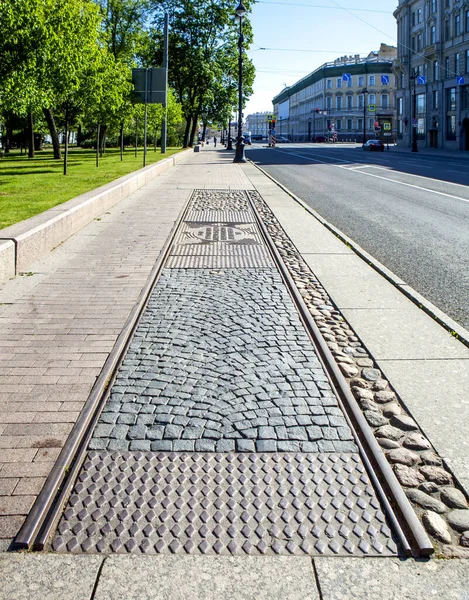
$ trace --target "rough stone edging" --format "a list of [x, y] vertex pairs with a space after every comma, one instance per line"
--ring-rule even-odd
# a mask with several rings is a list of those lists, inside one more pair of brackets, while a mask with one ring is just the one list
[[385, 455], [416, 512], [440, 553], [447, 557], [460, 557], [469, 558], [469, 508], [467, 499], [450, 470], [424, 435], [401, 399], [381, 371], [370, 353], [334, 303], [258, 192], [250, 193], [268, 230], [295, 282], [310, 312], [322, 334]]
[[0, 231], [0, 284], [28, 269], [31, 264], [45, 255], [88, 224], [95, 218], [148, 183], [161, 173], [177, 164], [186, 154], [187, 150], [176, 154], [76, 197], [31, 218], [6, 228]]

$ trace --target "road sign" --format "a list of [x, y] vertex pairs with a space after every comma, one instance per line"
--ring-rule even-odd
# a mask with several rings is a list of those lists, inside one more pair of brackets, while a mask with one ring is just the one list
[[387, 75], [381, 75], [381, 83], [384, 85], [389, 85], [389, 76]]
[[167, 98], [166, 94], [167, 78], [167, 69], [163, 68], [136, 68], [132, 70], [132, 79], [134, 86], [134, 96], [136, 100], [141, 102], [161, 104], [165, 105]]
[[369, 104], [368, 107], [368, 112], [372, 112], [370, 113], [376, 112], [376, 105], [374, 104]]
[[383, 136], [390, 136], [393, 134], [390, 132], [385, 132], [384, 131]]
[[271, 115], [267, 115], [266, 118], [266, 120], [267, 122], [272, 120], [274, 117], [274, 116], [270, 114]]
[[465, 81], [465, 80], [463, 76], [457, 76], [456, 79], [457, 85], [464, 85]]
[[383, 122], [383, 127], [384, 131], [390, 131], [391, 129], [391, 123], [387, 122], [385, 122], [384, 124]]
[[426, 77], [424, 76], [418, 76], [417, 79], [417, 84], [420, 85], [425, 85], [426, 83]]
[[276, 133], [275, 129], [272, 129], [271, 132], [272, 135], [275, 135]]
[[351, 74], [347, 73], [343, 73], [342, 75], [342, 79], [344, 82], [348, 82], [351, 81]]

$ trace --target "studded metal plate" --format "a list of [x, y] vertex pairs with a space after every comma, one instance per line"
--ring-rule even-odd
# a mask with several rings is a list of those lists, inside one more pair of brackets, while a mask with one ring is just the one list
[[244, 211], [226, 210], [222, 211], [218, 210], [190, 210], [185, 217], [185, 222], [214, 222], [237, 223], [252, 223], [254, 222], [252, 211]]
[[226, 255], [184, 256], [170, 256], [167, 261], [166, 267], [172, 269], [249, 269], [262, 268], [272, 266], [272, 262], [266, 248], [244, 248], [244, 250], [238, 250]]
[[397, 552], [391, 533], [358, 454], [271, 454], [159, 453], [90, 451], [52, 543], [52, 549], [61, 552], [180, 553], [237, 555], [246, 554], [391, 556]]

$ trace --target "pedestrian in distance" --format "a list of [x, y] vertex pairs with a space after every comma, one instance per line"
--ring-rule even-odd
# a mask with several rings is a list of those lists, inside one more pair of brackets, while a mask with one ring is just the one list
[[217, 139], [215, 135], [214, 137], [214, 147], [216, 147], [217, 141]]

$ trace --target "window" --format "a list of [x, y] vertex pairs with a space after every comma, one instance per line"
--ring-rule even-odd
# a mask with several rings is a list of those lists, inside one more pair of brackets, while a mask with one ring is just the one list
[[450, 0], [445, 0], [445, 8], [449, 8], [450, 6]]
[[469, 108], [469, 85], [466, 85], [462, 87], [462, 109], [464, 110], [468, 110]]
[[414, 12], [416, 11], [412, 12], [412, 26], [415, 26], [416, 24], [416, 12]]
[[358, 87], [363, 87], [364, 85], [364, 76], [359, 76], [358, 79]]
[[418, 34], [417, 37], [417, 52], [421, 52], [422, 48], [422, 34]]
[[326, 100], [326, 109], [331, 109], [332, 107], [332, 99], [331, 97], [327, 97]]
[[353, 88], [353, 77], [351, 76], [347, 82], [347, 87], [351, 88], [352, 86]]
[[403, 113], [403, 98], [401, 97], [400, 96], [397, 100], [397, 113], [400, 117]]
[[460, 54], [458, 53], [456, 53], [454, 59], [454, 65], [455, 75], [459, 75], [460, 73]]
[[454, 17], [454, 36], [458, 36], [461, 34], [460, 25], [460, 15], [458, 12]]
[[336, 125], [336, 130], [339, 131], [342, 129], [342, 122], [339, 118], [339, 120], [337, 120]]
[[357, 122], [357, 129], [361, 131], [363, 128], [363, 119], [359, 118]]
[[447, 96], [447, 111], [456, 111], [456, 88], [450, 88], [446, 90]]
[[425, 103], [426, 105], [425, 98], [425, 94], [418, 94], [416, 97], [416, 110], [418, 114], [425, 114]]
[[416, 50], [416, 40], [415, 36], [412, 36], [411, 39], [411, 48], [412, 52], [415, 52]]
[[347, 130], [352, 130], [352, 119], [347, 119]]
[[341, 96], [337, 96], [336, 99], [336, 108], [339, 110], [343, 109], [342, 108], [342, 98]]
[[450, 68], [449, 57], [446, 57], [445, 60], [445, 78], [449, 78], [450, 76]]
[[373, 75], [369, 75], [369, 84], [370, 86], [374, 86], [375, 84], [375, 76]]
[[331, 89], [332, 87], [332, 79], [327, 79], [326, 83], [326, 87], [327, 89]]
[[400, 84], [401, 89], [404, 89], [405, 87], [405, 74], [403, 71], [401, 74], [401, 86]]
[[421, 23], [422, 21], [422, 8], [418, 8], [417, 11], [417, 23]]
[[437, 12], [438, 7], [437, 6], [437, 0], [431, 0], [431, 12], [433, 13]]
[[448, 18], [446, 18], [444, 22], [444, 41], [448, 41], [450, 38], [450, 23]]
[[465, 32], [468, 33], [469, 33], [469, 10], [466, 10], [465, 13]]
[[363, 94], [358, 96], [358, 107], [359, 109], [363, 109], [364, 105], [364, 96]]
[[448, 115], [447, 118], [446, 139], [449, 140], [456, 140], [456, 116], [454, 115]]
[[336, 83], [336, 87], [338, 88], [342, 88], [342, 78], [337, 78]]
[[430, 45], [432, 45], [436, 43], [436, 29], [435, 25], [431, 25], [430, 27], [429, 34], [429, 39]]
[[434, 90], [432, 95], [433, 105], [433, 109], [435, 110], [439, 109], [440, 105], [439, 100], [439, 92], [438, 90]]
[[469, 73], [469, 50], [466, 50], [465, 53], [465, 72], [468, 73]]
[[376, 98], [375, 94], [369, 94], [368, 99], [368, 105], [375, 105], [376, 103]]
[[370, 118], [368, 121], [368, 128], [369, 130], [373, 130], [374, 128], [374, 118]]
[[382, 94], [381, 97], [381, 108], [387, 110], [388, 108], [388, 95], [386, 94]]
[[346, 107], [349, 111], [350, 110], [353, 108], [353, 96], [349, 95], [346, 98]]
[[439, 64], [437, 60], [436, 60], [434, 61], [433, 62], [433, 81], [437, 81], [439, 78]]

